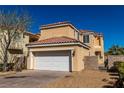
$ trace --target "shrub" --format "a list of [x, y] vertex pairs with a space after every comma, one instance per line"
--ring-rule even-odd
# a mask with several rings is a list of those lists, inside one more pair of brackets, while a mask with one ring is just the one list
[[113, 64], [113, 66], [109, 68], [109, 71], [112, 72], [118, 72], [118, 68], [120, 63], [120, 61], [115, 61]]
[[8, 63], [7, 65], [8, 71], [12, 70], [10, 71], [14, 70], [14, 63]]
[[[7, 71], [12, 71], [14, 68], [14, 63], [7, 63]], [[3, 71], [3, 64], [0, 64], [0, 71]]]
[[3, 71], [3, 64], [0, 64], [0, 71]]
[[119, 61], [115, 61], [117, 62], [114, 62], [114, 70], [115, 68], [118, 72], [118, 69], [120, 65], [120, 63], [123, 63]]
[[124, 73], [124, 63], [120, 63], [118, 68], [119, 72]]
[[120, 79], [121, 78], [124, 78], [124, 62], [122, 62], [118, 61], [120, 62], [115, 62], [115, 64], [114, 65], [117, 70], [119, 74]]

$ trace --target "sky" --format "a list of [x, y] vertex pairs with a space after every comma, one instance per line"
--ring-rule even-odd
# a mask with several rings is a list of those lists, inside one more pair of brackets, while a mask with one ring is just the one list
[[10, 6], [2, 6], [1, 4], [0, 9], [7, 11], [11, 10], [12, 11], [16, 9], [25, 11], [31, 16], [32, 20], [32, 24], [30, 30], [31, 32], [36, 33], [40, 32], [39, 28], [40, 28], [41, 25], [53, 23], [57, 22], [68, 21], [72, 23], [77, 29], [93, 30], [94, 31], [103, 33], [104, 37], [104, 43], [105, 51], [106, 51], [113, 45], [117, 45], [124, 46], [124, 6], [102, 6], [104, 5], [98, 6], [99, 5], [95, 6], [96, 5], [88, 6], [84, 5], [80, 6], [46, 6], [42, 5], [38, 6], [33, 5], [31, 6]]

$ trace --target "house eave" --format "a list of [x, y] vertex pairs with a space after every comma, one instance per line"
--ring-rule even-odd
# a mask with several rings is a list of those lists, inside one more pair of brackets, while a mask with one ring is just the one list
[[75, 30], [75, 31], [79, 32], [79, 30], [74, 26], [70, 23], [66, 24], [60, 24], [49, 26], [44, 26], [40, 28], [40, 30], [53, 28], [63, 26], [69, 26]]
[[56, 43], [52, 44], [29, 44], [25, 45], [29, 48], [39, 47], [43, 47], [54, 46], [65, 46], [74, 45], [72, 46], [76, 45], [81, 46], [87, 49], [91, 48], [90, 47], [86, 45], [79, 42], [73, 43], [75, 42], [71, 43], [60, 43], [54, 44]]

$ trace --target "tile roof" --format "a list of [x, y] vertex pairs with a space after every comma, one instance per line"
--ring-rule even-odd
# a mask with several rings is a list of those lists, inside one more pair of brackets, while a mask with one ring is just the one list
[[68, 43], [77, 42], [81, 42], [78, 40], [67, 37], [54, 37], [56, 38], [51, 38], [37, 41], [35, 42], [29, 43], [29, 45], [32, 44], [53, 44], [64, 43]]

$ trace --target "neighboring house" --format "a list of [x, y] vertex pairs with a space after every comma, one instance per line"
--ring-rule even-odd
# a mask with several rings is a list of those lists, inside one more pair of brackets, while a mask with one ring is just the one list
[[[34, 34], [30, 32], [24, 32], [23, 34], [20, 35], [20, 39], [17, 40], [16, 42], [13, 42], [13, 44], [11, 44], [11, 46], [9, 47], [10, 50], [13, 50], [11, 52], [16, 52], [14, 54], [16, 54], [17, 51], [19, 51], [20, 50], [20, 53], [19, 54], [23, 54], [24, 56], [28, 56], [28, 48], [25, 45], [31, 42], [37, 41], [39, 39], [39, 36], [37, 34]], [[21, 51], [23, 52], [21, 53]], [[18, 53], [17, 54], [18, 54]]]
[[67, 22], [61, 22], [52, 24], [44, 25], [43, 25], [40, 30], [41, 30], [41, 34], [39, 40], [31, 43], [27, 44], [27, 46], [29, 50], [29, 59], [27, 63], [27, 68], [30, 69], [47, 70], [66, 71], [80, 71], [84, 69], [84, 60], [85, 56], [94, 56], [98, 55], [101, 60], [102, 61], [98, 63], [102, 63], [104, 60], [104, 55], [103, 57], [104, 52], [103, 48], [103, 36], [94, 32], [90, 32], [85, 30], [81, 30], [81, 31], [74, 27], [71, 23]]
[[[29, 55], [28, 50], [28, 49], [25, 45], [31, 42], [37, 41], [39, 37], [38, 35], [35, 35], [30, 32], [25, 32], [21, 34], [20, 33], [20, 38], [18, 39], [14, 42], [12, 42], [12, 44], [10, 46], [8, 52], [9, 50], [9, 53], [8, 58], [9, 56], [8, 61], [9, 63], [14, 62], [14, 60], [15, 58], [20, 56], [21, 55], [25, 55], [23, 56], [28, 57], [28, 53]], [[0, 52], [2, 52], [2, 49], [0, 45]], [[0, 60], [0, 63], [2, 63], [2, 60]], [[0, 54], [1, 57], [3, 55], [1, 54]], [[2, 37], [1, 38], [2, 40]]]

